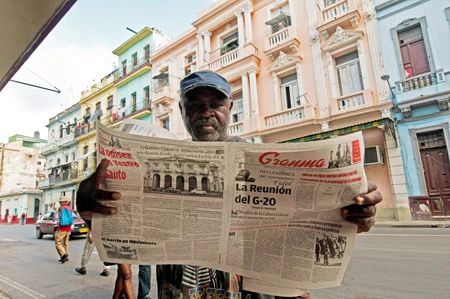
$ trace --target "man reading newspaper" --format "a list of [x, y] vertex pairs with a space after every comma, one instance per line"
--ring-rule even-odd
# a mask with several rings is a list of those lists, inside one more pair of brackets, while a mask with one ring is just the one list
[[[185, 127], [192, 137], [192, 141], [201, 141], [246, 142], [240, 138], [235, 136], [229, 136], [227, 132], [233, 102], [231, 100], [231, 88], [226, 79], [214, 72], [208, 71], [198, 71], [184, 78], [180, 84], [181, 99], [179, 105]], [[157, 268], [158, 298], [193, 298], [192, 295], [207, 298], [207, 294], [212, 291], [216, 294], [222, 294], [222, 297], [229, 297], [227, 293], [236, 298], [274, 298], [270, 296], [246, 291], [242, 288], [244, 277], [210, 268], [193, 265], [162, 265]], [[104, 181], [108, 167], [108, 160], [103, 159], [93, 175], [81, 183], [77, 195], [77, 206], [81, 215], [90, 225], [93, 212], [111, 216], [117, 212], [116, 208], [110, 207], [100, 202], [106, 200], [118, 200], [121, 196], [119, 192], [112, 192], [101, 190], [97, 187]], [[374, 218], [376, 210], [375, 205], [381, 201], [382, 197], [375, 184], [368, 182], [368, 193], [355, 196], [355, 204], [342, 208], [342, 217], [358, 226], [358, 233], [369, 231], [374, 224]], [[309, 294], [306, 292], [298, 298], [309, 298]], [[197, 293], [202, 288], [203, 292]]]

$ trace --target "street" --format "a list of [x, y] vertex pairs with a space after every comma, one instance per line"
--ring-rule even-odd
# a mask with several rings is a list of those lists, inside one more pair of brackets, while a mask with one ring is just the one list
[[[313, 298], [448, 298], [450, 293], [450, 285], [448, 281], [450, 274], [450, 228], [374, 228], [371, 232], [358, 235], [351, 262], [340, 287], [321, 290], [310, 290]], [[79, 264], [85, 241], [84, 237], [71, 239], [70, 244], [70, 261], [64, 264], [59, 263], [53, 240], [47, 235], [41, 241], [35, 238], [34, 225], [0, 225], [0, 298], [111, 298], [116, 274], [116, 266], [112, 267], [110, 277], [98, 276], [102, 269], [102, 265], [96, 253], [93, 254], [87, 267], [88, 271], [87, 275], [79, 275], [74, 270]], [[133, 266], [133, 282], [137, 293], [137, 266]], [[157, 298], [155, 284], [152, 284], [152, 298]]]

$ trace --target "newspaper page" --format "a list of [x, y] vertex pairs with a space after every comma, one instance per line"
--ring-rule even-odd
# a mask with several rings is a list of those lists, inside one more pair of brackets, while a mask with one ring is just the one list
[[339, 285], [347, 268], [354, 245], [357, 228], [352, 224], [342, 220], [340, 208], [354, 203], [353, 199], [356, 195], [367, 192], [367, 183], [363, 166], [364, 146], [361, 132], [327, 140], [308, 143], [276, 144], [262, 144], [219, 142], [193, 142], [132, 135], [110, 129], [99, 124], [97, 128], [98, 159], [108, 158], [109, 166], [106, 181], [101, 188], [122, 193], [121, 200], [112, 203], [119, 208], [115, 216], [93, 215], [93, 234], [101, 260], [108, 262], [142, 264], [187, 264], [210, 267], [244, 276], [244, 289], [282, 296], [299, 293], [301, 289], [316, 289]]

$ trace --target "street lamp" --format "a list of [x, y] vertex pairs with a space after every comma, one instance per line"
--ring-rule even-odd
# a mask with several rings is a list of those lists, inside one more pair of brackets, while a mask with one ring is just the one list
[[392, 90], [392, 89], [389, 79], [390, 79], [390, 75], [387, 74], [383, 74], [381, 77], [382, 80], [387, 82], [389, 87], [390, 92], [393, 99], [395, 98], [395, 96]]

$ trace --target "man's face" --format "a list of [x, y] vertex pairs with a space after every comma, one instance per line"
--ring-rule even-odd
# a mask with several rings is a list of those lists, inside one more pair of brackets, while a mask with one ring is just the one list
[[181, 98], [179, 106], [185, 126], [194, 141], [222, 141], [228, 139], [227, 131], [230, 114], [233, 105], [232, 101], [227, 98], [220, 92], [212, 88], [208, 88], [197, 88], [188, 92], [185, 97]]

